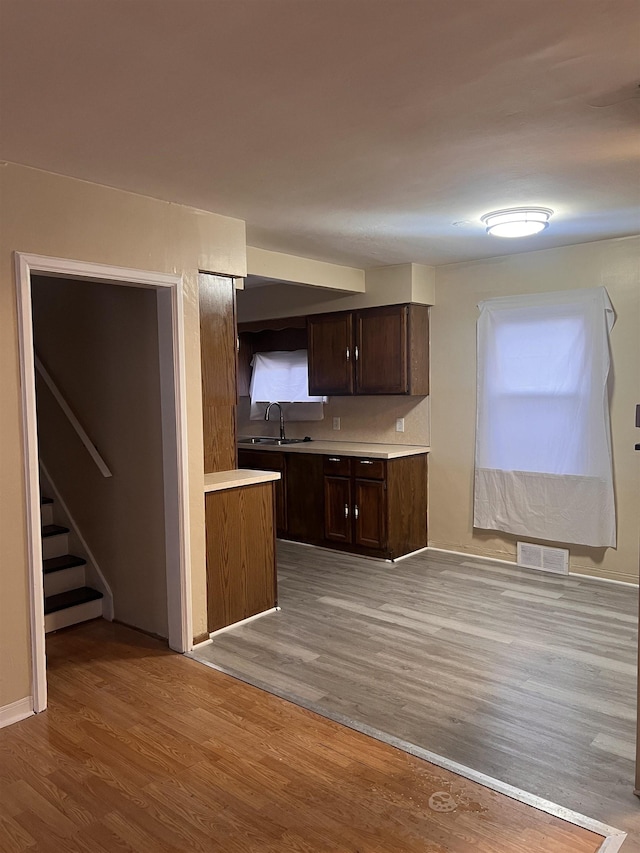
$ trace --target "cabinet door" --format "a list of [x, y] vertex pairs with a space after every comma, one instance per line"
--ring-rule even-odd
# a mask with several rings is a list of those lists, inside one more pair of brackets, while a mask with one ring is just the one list
[[323, 456], [303, 453], [287, 453], [286, 469], [287, 537], [308, 542], [322, 542], [324, 535]]
[[324, 508], [325, 520], [325, 536], [327, 540], [346, 543], [352, 543], [351, 490], [351, 480], [347, 478], [330, 476], [324, 476], [324, 482], [325, 504]]
[[408, 305], [398, 305], [363, 310], [356, 313], [356, 343], [357, 349], [356, 372], [356, 394], [405, 394], [409, 393], [408, 380]]
[[242, 468], [267, 471], [276, 471], [281, 473], [281, 479], [274, 482], [275, 490], [276, 535], [286, 537], [287, 525], [287, 508], [285, 496], [285, 456], [282, 452], [252, 450], [243, 448], [238, 451], [238, 466]]
[[368, 548], [383, 549], [386, 544], [386, 495], [384, 482], [356, 479], [354, 487], [354, 514], [355, 544]]
[[428, 474], [426, 453], [412, 456], [387, 461], [387, 499], [388, 505], [387, 524], [387, 554], [392, 558], [418, 550], [427, 546]]
[[349, 312], [341, 312], [308, 317], [308, 327], [309, 392], [313, 395], [348, 395], [354, 392], [353, 360], [354, 356], [353, 341], [353, 314]]

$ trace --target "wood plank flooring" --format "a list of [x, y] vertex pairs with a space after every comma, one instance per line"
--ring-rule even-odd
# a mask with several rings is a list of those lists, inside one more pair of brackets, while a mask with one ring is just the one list
[[468, 781], [174, 653], [158, 642], [124, 627], [99, 620], [50, 635], [47, 641], [50, 706], [47, 712], [0, 731], [0, 850], [4, 853], [113, 853], [174, 853], [190, 851], [234, 853], [530, 853], [596, 853], [602, 838]]
[[637, 589], [580, 578], [557, 576], [430, 551], [394, 564], [279, 541], [279, 598], [283, 610], [220, 635], [197, 655], [246, 678], [302, 698], [328, 713], [340, 714], [410, 742], [524, 790], [631, 833], [622, 850], [640, 852], [640, 803], [633, 793], [635, 746]]

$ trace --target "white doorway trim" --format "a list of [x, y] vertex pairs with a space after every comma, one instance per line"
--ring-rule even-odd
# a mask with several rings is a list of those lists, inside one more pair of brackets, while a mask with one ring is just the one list
[[33, 700], [33, 710], [37, 713], [47, 708], [47, 696], [39, 475], [34, 353], [32, 319], [31, 274], [109, 282], [115, 285], [151, 288], [157, 290], [163, 446], [167, 600], [169, 644], [173, 650], [184, 653], [192, 649], [192, 627], [188, 484], [184, 329], [182, 276], [15, 252], [26, 494], [25, 498], [28, 546]]

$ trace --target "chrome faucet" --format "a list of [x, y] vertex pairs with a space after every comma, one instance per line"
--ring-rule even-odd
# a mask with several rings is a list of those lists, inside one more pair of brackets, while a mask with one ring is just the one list
[[269, 420], [270, 411], [273, 406], [277, 406], [279, 410], [279, 419], [280, 441], [285, 441], [285, 431], [284, 418], [281, 406], [279, 402], [270, 402], [267, 406], [264, 417], [265, 421]]

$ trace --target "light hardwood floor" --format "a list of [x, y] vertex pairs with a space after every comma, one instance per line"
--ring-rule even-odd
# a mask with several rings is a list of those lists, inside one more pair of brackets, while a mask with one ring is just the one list
[[0, 850], [4, 853], [192, 853], [495, 853], [595, 853], [603, 838], [466, 780], [169, 651], [163, 644], [125, 627], [98, 620], [47, 637], [50, 710], [0, 731]]
[[341, 714], [569, 808], [628, 831], [631, 835], [623, 847], [625, 853], [640, 851], [640, 803], [633, 794], [636, 697], [637, 589], [580, 578], [564, 577], [432, 552], [392, 564], [279, 541], [279, 598], [283, 610], [220, 635], [196, 655], [252, 681], [300, 698], [331, 714]]

